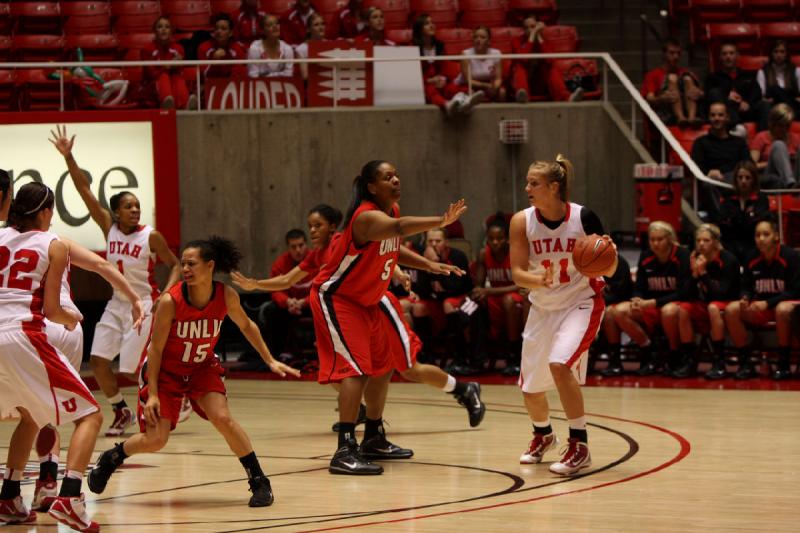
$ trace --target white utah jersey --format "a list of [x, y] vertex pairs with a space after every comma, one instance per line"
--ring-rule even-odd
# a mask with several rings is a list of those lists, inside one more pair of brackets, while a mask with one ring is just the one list
[[557, 310], [567, 308], [601, 293], [604, 286], [602, 278], [587, 278], [580, 274], [573, 265], [572, 252], [578, 239], [586, 235], [580, 217], [582, 206], [574, 203], [567, 203], [565, 220], [555, 229], [550, 229], [543, 222], [540, 214], [534, 206], [525, 210], [526, 222], [526, 233], [529, 245], [529, 272], [541, 273], [552, 264], [554, 268], [553, 284], [551, 288], [541, 288], [530, 291], [529, 298], [533, 305], [543, 309]]
[[59, 238], [53, 233], [41, 231], [30, 231], [22, 233], [13, 228], [1, 228], [0, 233], [0, 328], [18, 326], [25, 322], [24, 329], [41, 331], [44, 325], [43, 309], [44, 295], [44, 279], [49, 266], [49, 248], [52, 241]]
[[68, 258], [68, 261], [62, 277], [60, 293], [60, 303], [63, 308], [69, 308], [78, 311], [77, 307], [72, 299], [71, 292], [71, 288], [69, 283], [69, 279], [71, 267], [71, 263]]
[[[154, 269], [156, 261], [156, 255], [150, 250], [149, 239], [154, 228], [147, 225], [141, 226], [129, 235], [122, 234], [115, 222], [111, 227], [107, 237], [107, 260], [119, 269], [131, 286], [136, 294], [144, 301], [154, 301], [159, 293], [154, 276]], [[128, 302], [127, 298], [116, 290], [112, 298]]]

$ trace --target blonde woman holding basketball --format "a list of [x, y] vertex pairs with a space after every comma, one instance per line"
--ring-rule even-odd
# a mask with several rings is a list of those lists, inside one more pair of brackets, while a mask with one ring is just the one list
[[[574, 174], [572, 164], [559, 154], [554, 161], [536, 161], [528, 169], [525, 191], [532, 206], [515, 214], [510, 225], [510, 246], [512, 277], [516, 285], [530, 289], [529, 297], [532, 304], [524, 331], [519, 385], [522, 389], [525, 405], [533, 424], [533, 438], [519, 461], [524, 464], [540, 463], [545, 452], [556, 446], [558, 441], [552, 431], [546, 394], [548, 390], [557, 389], [569, 423], [568, 446], [560, 461], [551, 464], [550, 471], [562, 475], [572, 475], [591, 465], [581, 385], [585, 382], [588, 349], [600, 326], [604, 309], [603, 278], [588, 278], [579, 273], [572, 261], [572, 251], [578, 239], [593, 234], [604, 235], [603, 226], [596, 214], [585, 207], [568, 201], [569, 184]], [[601, 275], [610, 276], [616, 271], [617, 259]], [[614, 246], [609, 237], [604, 236], [610, 245]]]

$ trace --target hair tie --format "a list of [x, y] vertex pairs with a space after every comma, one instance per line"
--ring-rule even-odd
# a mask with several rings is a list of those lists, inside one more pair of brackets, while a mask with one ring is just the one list
[[24, 213], [22, 214], [25, 215], [29, 215], [34, 213], [40, 210], [49, 197], [50, 193], [52, 192], [49, 187], [45, 185], [45, 189], [46, 193], [43, 198], [39, 205], [35, 208]]

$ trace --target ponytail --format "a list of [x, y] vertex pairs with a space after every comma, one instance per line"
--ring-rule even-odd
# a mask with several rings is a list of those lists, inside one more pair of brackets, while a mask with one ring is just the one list
[[572, 164], [566, 157], [561, 154], [557, 154], [555, 161], [536, 161], [529, 167], [529, 171], [544, 176], [550, 182], [557, 182], [559, 185], [559, 196], [562, 202], [569, 202], [569, 191], [570, 185], [574, 177], [574, 168]]
[[353, 195], [352, 200], [345, 217], [344, 226], [348, 226], [355, 212], [363, 201], [374, 201], [374, 196], [368, 191], [368, 184], [374, 182], [379, 167], [387, 161], [382, 160], [371, 160], [363, 166], [360, 174], [353, 180]]
[[207, 262], [213, 260], [215, 263], [214, 272], [228, 273], [238, 268], [242, 255], [233, 241], [219, 236], [212, 236], [205, 240], [195, 240], [187, 243], [184, 249], [193, 248], [198, 249], [202, 259]]

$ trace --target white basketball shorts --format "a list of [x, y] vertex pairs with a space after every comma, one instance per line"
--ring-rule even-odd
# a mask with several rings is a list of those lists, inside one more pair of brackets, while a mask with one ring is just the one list
[[143, 357], [149, 341], [152, 323], [152, 310], [153, 302], [143, 299], [143, 305], [146, 316], [139, 331], [132, 329], [131, 304], [118, 298], [112, 298], [108, 303], [102, 316], [96, 327], [91, 350], [91, 355], [112, 361], [119, 353], [120, 357], [119, 372], [124, 373], [135, 373]]

